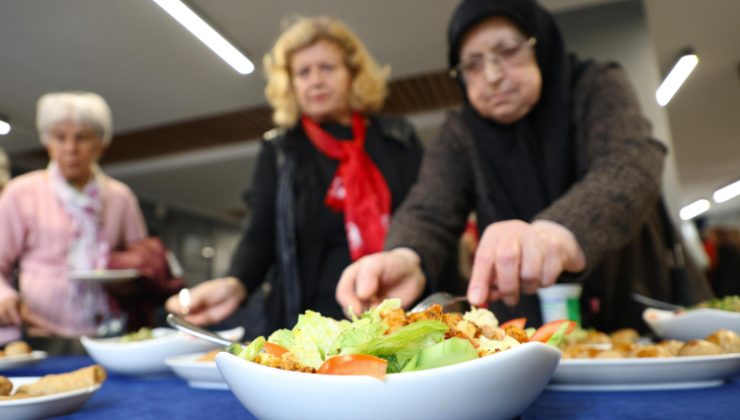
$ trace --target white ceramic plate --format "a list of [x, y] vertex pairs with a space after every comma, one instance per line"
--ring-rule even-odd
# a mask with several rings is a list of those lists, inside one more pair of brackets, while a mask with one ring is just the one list
[[35, 363], [46, 358], [47, 357], [47, 353], [43, 351], [33, 351], [29, 354], [10, 356], [6, 356], [0, 357], [0, 372], [7, 370], [25, 366]]
[[87, 282], [97, 282], [102, 283], [117, 282], [133, 280], [139, 277], [138, 271], [134, 269], [120, 269], [116, 270], [95, 270], [73, 271], [68, 273], [70, 281]]
[[[29, 419], [41, 419], [66, 414], [77, 410], [102, 386], [99, 384], [94, 386], [66, 392], [44, 396], [14, 400], [0, 401], [0, 419], [12, 419], [16, 420]], [[9, 378], [14, 385], [14, 391], [18, 386], [37, 381], [40, 377], [11, 377]]]
[[[184, 334], [168, 328], [155, 328], [153, 332], [154, 338], [145, 340], [121, 343], [120, 338], [98, 338], [82, 337], [81, 342], [90, 356], [98, 363], [110, 371], [123, 374], [143, 376], [155, 375], [168, 372], [169, 368], [165, 363], [166, 359], [174, 356], [199, 352], [204, 352], [219, 347], [216, 344]], [[242, 326], [234, 329], [220, 332], [218, 333], [228, 340], [237, 341], [241, 338], [244, 332]]]
[[693, 339], [702, 339], [719, 329], [724, 328], [740, 333], [740, 313], [713, 309], [697, 309], [679, 313], [652, 308], [647, 308], [643, 313], [643, 319], [657, 335], [663, 338], [687, 341]]
[[186, 355], [171, 357], [165, 361], [166, 365], [170, 367], [176, 375], [188, 382], [189, 386], [194, 388], [215, 389], [228, 390], [228, 386], [221, 375], [216, 365], [215, 361], [198, 361], [197, 359], [205, 353], [198, 353]]
[[321, 375], [279, 370], [243, 360], [226, 352], [219, 353], [216, 358], [218, 368], [234, 394], [253, 416], [262, 419], [294, 418], [309, 419], [393, 419], [397, 418], [420, 419], [510, 419], [522, 413], [540, 394], [549, 380], [560, 358], [559, 350], [540, 343], [528, 343], [493, 355], [454, 365], [423, 371], [388, 375], [384, 381], [365, 376], [347, 376]]
[[686, 389], [716, 386], [723, 384], [726, 378], [731, 376], [740, 370], [740, 353], [711, 356], [691, 356], [667, 358], [584, 359], [562, 359], [552, 378], [549, 389], [577, 391], [612, 391]]

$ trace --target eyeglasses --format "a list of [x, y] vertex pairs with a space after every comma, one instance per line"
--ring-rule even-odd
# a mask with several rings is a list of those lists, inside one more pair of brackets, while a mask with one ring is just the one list
[[474, 55], [462, 61], [450, 70], [449, 75], [453, 78], [457, 78], [461, 76], [464, 78], [476, 77], [482, 74], [485, 68], [486, 62], [497, 65], [500, 67], [510, 68], [525, 63], [527, 56], [525, 52], [536, 45], [536, 40], [534, 36], [513, 45], [497, 48], [492, 51]]

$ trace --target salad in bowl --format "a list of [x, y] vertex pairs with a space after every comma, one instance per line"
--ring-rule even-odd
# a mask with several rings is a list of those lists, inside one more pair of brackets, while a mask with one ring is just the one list
[[[515, 323], [500, 325], [494, 315], [486, 309], [473, 309], [466, 313], [444, 313], [438, 305], [418, 313], [406, 313], [398, 300], [386, 300], [379, 306], [352, 320], [333, 320], [310, 310], [300, 316], [295, 328], [279, 330], [267, 337], [259, 337], [246, 346], [234, 345], [216, 357], [218, 368], [231, 390], [251, 413], [260, 418], [404, 418], [510, 418], [521, 414], [545, 388], [560, 358], [560, 351], [543, 343], [563, 336], [574, 325], [564, 322], [528, 331]], [[542, 342], [531, 342], [532, 337]]]

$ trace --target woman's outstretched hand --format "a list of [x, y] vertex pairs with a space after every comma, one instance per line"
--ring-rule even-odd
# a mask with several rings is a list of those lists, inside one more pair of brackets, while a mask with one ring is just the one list
[[344, 270], [341, 277], [336, 290], [336, 299], [345, 310], [358, 314], [378, 304], [387, 298], [400, 298], [403, 307], [408, 307], [422, 295], [426, 280], [420, 266], [420, 258], [413, 250], [406, 248], [399, 248], [391, 251], [387, 251], [369, 255], [359, 259]]
[[488, 301], [502, 300], [508, 305], [517, 304], [521, 293], [534, 294], [538, 288], [551, 286], [563, 272], [578, 272], [583, 270], [586, 265], [584, 254], [573, 234], [563, 226], [553, 222], [541, 220], [530, 223], [517, 220], [509, 220], [491, 224], [484, 231], [477, 249], [467, 296], [472, 305], [481, 305]]
[[189, 305], [183, 306], [178, 295], [171, 296], [166, 302], [165, 306], [168, 312], [180, 315], [190, 322], [197, 325], [211, 325], [222, 321], [234, 312], [247, 295], [247, 291], [242, 282], [233, 277], [228, 277], [206, 281], [190, 289], [190, 300]]

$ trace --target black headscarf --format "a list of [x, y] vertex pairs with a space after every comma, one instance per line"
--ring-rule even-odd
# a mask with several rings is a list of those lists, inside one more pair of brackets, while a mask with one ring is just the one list
[[538, 213], [566, 192], [575, 179], [571, 118], [570, 86], [565, 49], [560, 32], [551, 14], [534, 0], [464, 0], [455, 11], [448, 28], [449, 64], [451, 69], [459, 62], [461, 43], [468, 31], [488, 17], [503, 16], [513, 21], [525, 34], [536, 38], [535, 53], [542, 76], [542, 93], [539, 101], [527, 115], [513, 124], [504, 125], [480, 116], [470, 103], [466, 95], [465, 87], [461, 84], [464, 99], [463, 117], [472, 133], [490, 191], [490, 198], [497, 211], [499, 220], [518, 219], [529, 221]]

